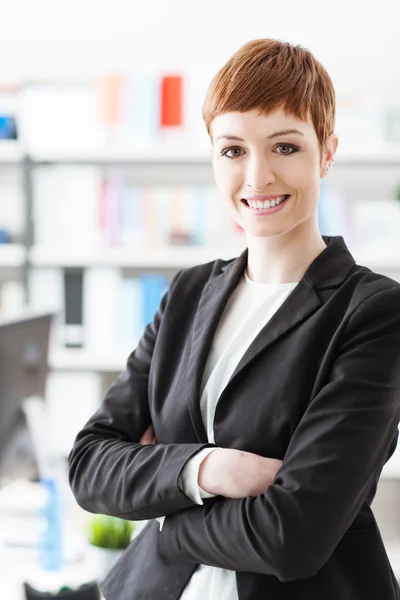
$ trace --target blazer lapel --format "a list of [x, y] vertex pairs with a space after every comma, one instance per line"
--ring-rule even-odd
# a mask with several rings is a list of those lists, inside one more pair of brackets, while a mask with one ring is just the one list
[[298, 325], [307, 318], [321, 306], [321, 302], [316, 292], [308, 280], [303, 277], [278, 310], [261, 330], [247, 349], [232, 374], [223, 393], [232, 382], [257, 356], [260, 352], [264, 351], [279, 338]]
[[[323, 236], [327, 247], [311, 264], [298, 284], [270, 320], [262, 329], [245, 352], [233, 373], [223, 393], [233, 381], [258, 355], [282, 336], [298, 325], [316, 311], [322, 303], [316, 290], [339, 287], [355, 263], [341, 236], [334, 237]], [[202, 420], [200, 408], [200, 388], [204, 370], [215, 332], [227, 302], [243, 273], [247, 263], [248, 248], [238, 258], [221, 268], [210, 280], [203, 291], [196, 314], [191, 342], [191, 351], [188, 364], [188, 405], [193, 425], [200, 442], [207, 442], [207, 435]]]
[[188, 362], [188, 406], [193, 426], [200, 442], [207, 443], [208, 439], [202, 420], [200, 408], [200, 389], [206, 363], [216, 329], [228, 300], [244, 271], [247, 261], [247, 248], [240, 256], [230, 263], [219, 270], [210, 280], [204, 288], [196, 313], [191, 340], [191, 350]]

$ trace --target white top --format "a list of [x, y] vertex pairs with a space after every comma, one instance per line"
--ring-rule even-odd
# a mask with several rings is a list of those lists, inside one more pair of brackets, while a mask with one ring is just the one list
[[[256, 336], [279, 308], [298, 283], [270, 284], [254, 282], [245, 274], [229, 298], [217, 328], [204, 372], [201, 387], [200, 408], [209, 443], [215, 443], [213, 427], [216, 406], [219, 398], [241, 358]], [[181, 595], [180, 600], [238, 600], [236, 581], [236, 572], [206, 565], [199, 565]], [[213, 496], [198, 487], [198, 472], [201, 461], [216, 448], [205, 448], [188, 461], [181, 474], [180, 483], [186, 495], [199, 504], [203, 504], [202, 498]], [[164, 517], [159, 517], [161, 530]]]

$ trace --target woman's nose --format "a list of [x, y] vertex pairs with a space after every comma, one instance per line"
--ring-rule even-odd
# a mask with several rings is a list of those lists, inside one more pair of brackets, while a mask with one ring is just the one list
[[259, 161], [250, 168], [246, 175], [245, 181], [245, 185], [250, 188], [257, 192], [261, 192], [265, 190], [268, 185], [274, 181], [274, 176], [269, 165], [268, 166], [267, 161], [263, 160], [264, 161]]
[[260, 192], [264, 191], [265, 188], [264, 187], [262, 188], [257, 188], [253, 186], [246, 180], [245, 183], [245, 185], [249, 187], [258, 192]]

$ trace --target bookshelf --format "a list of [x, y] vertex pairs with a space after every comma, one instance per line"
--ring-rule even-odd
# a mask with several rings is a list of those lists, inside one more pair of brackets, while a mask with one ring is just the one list
[[[187, 185], [197, 184], [213, 185], [213, 178], [210, 149], [189, 143], [185, 146], [180, 142], [165, 141], [150, 145], [144, 145], [139, 149], [129, 144], [120, 144], [118, 148], [106, 145], [83, 145], [79, 148], [47, 147], [30, 152], [17, 141], [0, 141], [0, 168], [17, 167], [21, 170], [25, 207], [24, 239], [21, 244], [0, 244], [0, 269], [23, 269], [23, 282], [27, 298], [29, 275], [36, 268], [76, 268], [85, 269], [102, 266], [138, 270], [163, 270], [174, 271], [218, 258], [227, 259], [237, 255], [243, 249], [240, 243], [225, 245], [142, 247], [139, 253], [135, 247], [114, 245], [50, 244], [36, 243], [33, 214], [36, 201], [33, 181], [35, 172], [62, 167], [96, 168], [100, 170], [115, 167], [129, 171], [131, 180], [143, 185], [153, 182], [168, 186], [181, 182]], [[400, 165], [400, 145], [392, 144], [386, 146], [346, 148], [345, 152], [339, 149], [330, 178], [334, 181], [336, 172], [343, 188], [349, 181], [354, 186], [352, 169], [368, 169], [368, 174], [386, 171], [395, 182]], [[393, 241], [375, 248], [366, 244], [349, 246], [358, 263], [397, 278], [400, 274], [400, 240], [396, 245]], [[366, 183], [358, 180], [355, 184], [361, 193]]]

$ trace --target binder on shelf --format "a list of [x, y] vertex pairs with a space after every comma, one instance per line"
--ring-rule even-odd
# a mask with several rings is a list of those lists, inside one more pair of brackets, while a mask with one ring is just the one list
[[140, 276], [140, 281], [143, 287], [143, 320], [145, 326], [152, 321], [161, 301], [162, 297], [166, 292], [168, 288], [168, 279], [164, 274], [158, 273], [145, 273]]
[[84, 344], [83, 301], [83, 269], [64, 269], [64, 300], [65, 312], [64, 335], [64, 345], [68, 348], [82, 348]]
[[17, 242], [22, 241], [24, 237], [24, 215], [23, 194], [18, 184], [19, 178], [16, 179], [15, 175], [16, 174], [2, 169], [0, 183], [0, 227], [3, 231], [3, 238], [6, 237], [8, 241]]
[[188, 198], [188, 192], [187, 188], [180, 187], [176, 186], [171, 190], [170, 207], [171, 220], [170, 221], [170, 229], [168, 243], [172, 245], [191, 245], [191, 238], [189, 228], [189, 216], [188, 211], [189, 207]]
[[114, 126], [120, 123], [122, 114], [124, 78], [121, 74], [108, 74], [102, 76], [99, 81], [99, 107], [100, 121], [105, 125], [110, 126]]
[[8, 230], [2, 227], [0, 227], [0, 245], [10, 244], [12, 243], [12, 239], [11, 235]]
[[84, 270], [83, 295], [84, 300], [83, 309], [84, 337], [84, 348], [90, 353], [100, 356], [109, 355], [118, 349], [118, 321], [120, 309], [120, 295], [122, 275], [121, 269], [113, 267], [91, 267]]
[[143, 201], [143, 188], [140, 186], [135, 186], [129, 185], [123, 190], [121, 200], [121, 229], [120, 236], [121, 244], [127, 246], [142, 246], [145, 242], [144, 208]]
[[4, 114], [0, 114], [0, 140], [14, 140], [18, 139], [16, 119], [14, 115]]
[[160, 123], [161, 127], [179, 126], [183, 125], [183, 77], [179, 75], [166, 75], [161, 78], [161, 110]]
[[102, 184], [101, 188], [100, 207], [100, 218], [103, 240], [108, 245], [116, 245], [120, 243], [121, 228], [122, 218], [121, 214], [124, 185], [124, 177], [122, 169], [116, 168], [114, 169], [109, 169], [106, 180]]
[[121, 285], [120, 310], [117, 317], [119, 331], [118, 342], [118, 348], [122, 354], [128, 356], [136, 347], [144, 330], [144, 306], [143, 287], [140, 281], [137, 277], [123, 277]]
[[0, 84], [0, 140], [15, 140], [19, 138], [18, 131], [19, 129], [17, 120], [18, 104], [18, 95], [21, 88], [17, 85]]
[[194, 246], [204, 246], [206, 243], [206, 233], [207, 221], [206, 217], [207, 201], [206, 188], [203, 186], [192, 186], [187, 189], [188, 220], [188, 229], [190, 236], [190, 243]]
[[156, 246], [168, 246], [170, 242], [171, 220], [171, 214], [174, 191], [170, 186], [156, 186], [149, 189], [147, 196], [148, 199], [150, 195], [153, 208], [151, 213], [147, 215], [148, 223], [150, 224], [151, 232], [147, 242]]
[[56, 315], [53, 321], [53, 326], [50, 333], [49, 350], [50, 354], [55, 350], [64, 347], [64, 333], [65, 317], [64, 294], [64, 273], [62, 268], [44, 267], [36, 267], [29, 270], [28, 281], [29, 307], [33, 310], [50, 312]]
[[128, 77], [126, 83], [123, 94], [123, 98], [122, 119], [128, 135], [132, 138], [133, 145], [138, 145], [144, 142], [152, 142], [156, 140], [158, 132], [159, 122], [158, 114], [160, 103], [160, 91], [158, 78], [152, 73], [138, 72]]

